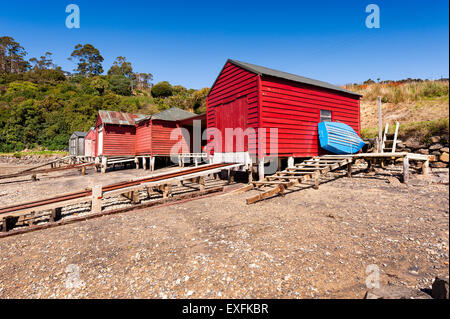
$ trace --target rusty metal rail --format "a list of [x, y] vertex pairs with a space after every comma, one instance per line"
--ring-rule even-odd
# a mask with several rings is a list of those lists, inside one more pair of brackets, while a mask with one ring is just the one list
[[[106, 192], [120, 189], [139, 185], [143, 183], [154, 182], [171, 178], [219, 168], [231, 165], [222, 163], [220, 164], [214, 164], [206, 165], [184, 170], [160, 175], [131, 181], [117, 183], [105, 186], [102, 188], [102, 192]], [[17, 211], [52, 204], [87, 197], [92, 195], [92, 189], [65, 194], [51, 198], [43, 199], [0, 208], [0, 216]]]
[[24, 176], [31, 175], [50, 173], [55, 172], [68, 170], [75, 169], [79, 169], [83, 167], [88, 167], [96, 165], [93, 163], [84, 163], [82, 164], [72, 164], [62, 167], [45, 169], [37, 170], [28, 170], [17, 173], [10, 174], [6, 175], [2, 175], [0, 176], [0, 180], [2, 179], [6, 179]]

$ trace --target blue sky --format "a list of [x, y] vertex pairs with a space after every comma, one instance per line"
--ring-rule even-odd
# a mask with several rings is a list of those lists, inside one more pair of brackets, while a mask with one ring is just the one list
[[[116, 57], [122, 55], [131, 61], [136, 71], [153, 73], [155, 82], [166, 80], [191, 88], [211, 86], [227, 58], [231, 58], [338, 84], [361, 82], [367, 79], [437, 78], [449, 76], [449, 1], [398, 0], [394, 1], [299, 1], [244, 1], [150, 1], [45, 0], [35, 1], [16, 0], [2, 2], [0, 13], [0, 36], [6, 35], [14, 37], [28, 52], [28, 58], [41, 55], [47, 51], [53, 52], [55, 63], [70, 71], [74, 68], [73, 63], [67, 60], [77, 43], [91, 43], [99, 49], [104, 58], [104, 70], [108, 69]], [[66, 6], [72, 3], [79, 5], [81, 13], [81, 29], [66, 29]], [[373, 3], [380, 7], [380, 29], [369, 29], [365, 26], [366, 6]]]

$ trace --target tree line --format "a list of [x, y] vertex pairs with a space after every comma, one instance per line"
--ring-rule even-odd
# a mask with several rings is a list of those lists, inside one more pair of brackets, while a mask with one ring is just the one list
[[68, 59], [76, 64], [72, 72], [65, 71], [54, 63], [51, 52], [46, 52], [40, 57], [26, 59], [27, 51], [10, 36], [0, 37], [0, 152], [8, 152], [39, 148], [54, 150], [64, 149], [67, 145], [68, 138], [73, 131], [86, 131], [94, 124], [97, 113], [100, 109], [148, 114], [154, 114], [170, 107], [177, 107], [200, 114], [206, 111], [206, 98], [209, 88], [204, 88], [200, 90], [188, 89], [180, 85], [171, 85], [167, 80], [153, 85], [153, 77], [151, 73], [136, 72], [133, 68], [132, 63], [123, 56], [118, 56], [105, 74], [102, 63], [104, 59], [99, 50], [91, 44], [77, 44]]

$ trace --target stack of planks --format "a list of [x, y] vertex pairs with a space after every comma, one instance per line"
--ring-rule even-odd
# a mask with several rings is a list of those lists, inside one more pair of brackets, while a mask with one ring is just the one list
[[353, 160], [352, 156], [338, 155], [324, 155], [322, 156], [314, 157], [294, 166], [290, 168], [289, 167], [282, 171], [279, 171], [273, 175], [265, 177], [265, 180], [252, 182], [253, 186], [257, 189], [262, 190], [262, 188], [267, 186], [272, 187], [268, 190], [266, 190], [259, 194], [249, 198], [247, 198], [247, 204], [251, 204], [256, 202], [276, 195], [283, 194], [287, 188], [300, 184], [309, 180], [314, 180], [314, 188], [318, 189], [321, 175], [324, 175], [333, 170], [346, 166], [348, 167], [348, 174], [351, 175], [351, 167]]

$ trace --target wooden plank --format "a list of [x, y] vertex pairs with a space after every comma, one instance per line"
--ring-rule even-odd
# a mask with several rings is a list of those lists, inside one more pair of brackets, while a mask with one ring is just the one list
[[[307, 174], [303, 176], [291, 176], [279, 175], [282, 174], [294, 174], [305, 173], [304, 169], [299, 168], [289, 169], [285, 171], [281, 172], [277, 172], [276, 175], [266, 177], [267, 181], [263, 181], [258, 184], [254, 183], [256, 185], [277, 184], [277, 186], [271, 189], [260, 194], [254, 196], [247, 199], [247, 204], [251, 204], [278, 194], [282, 194], [286, 189], [292, 186], [299, 184], [304, 181], [314, 176], [314, 188], [318, 189], [320, 180], [320, 176], [325, 174], [330, 171], [346, 165], [350, 165], [353, 161], [351, 157], [345, 157], [340, 161], [339, 161], [334, 164], [327, 165], [325, 168], [313, 168], [314, 171]], [[288, 179], [293, 181], [288, 182], [270, 181], [270, 179]], [[301, 169], [301, 172], [296, 171]]]
[[275, 185], [285, 184], [289, 184], [289, 182], [273, 181], [256, 181], [252, 183], [255, 185], [272, 185], [277, 184]]

